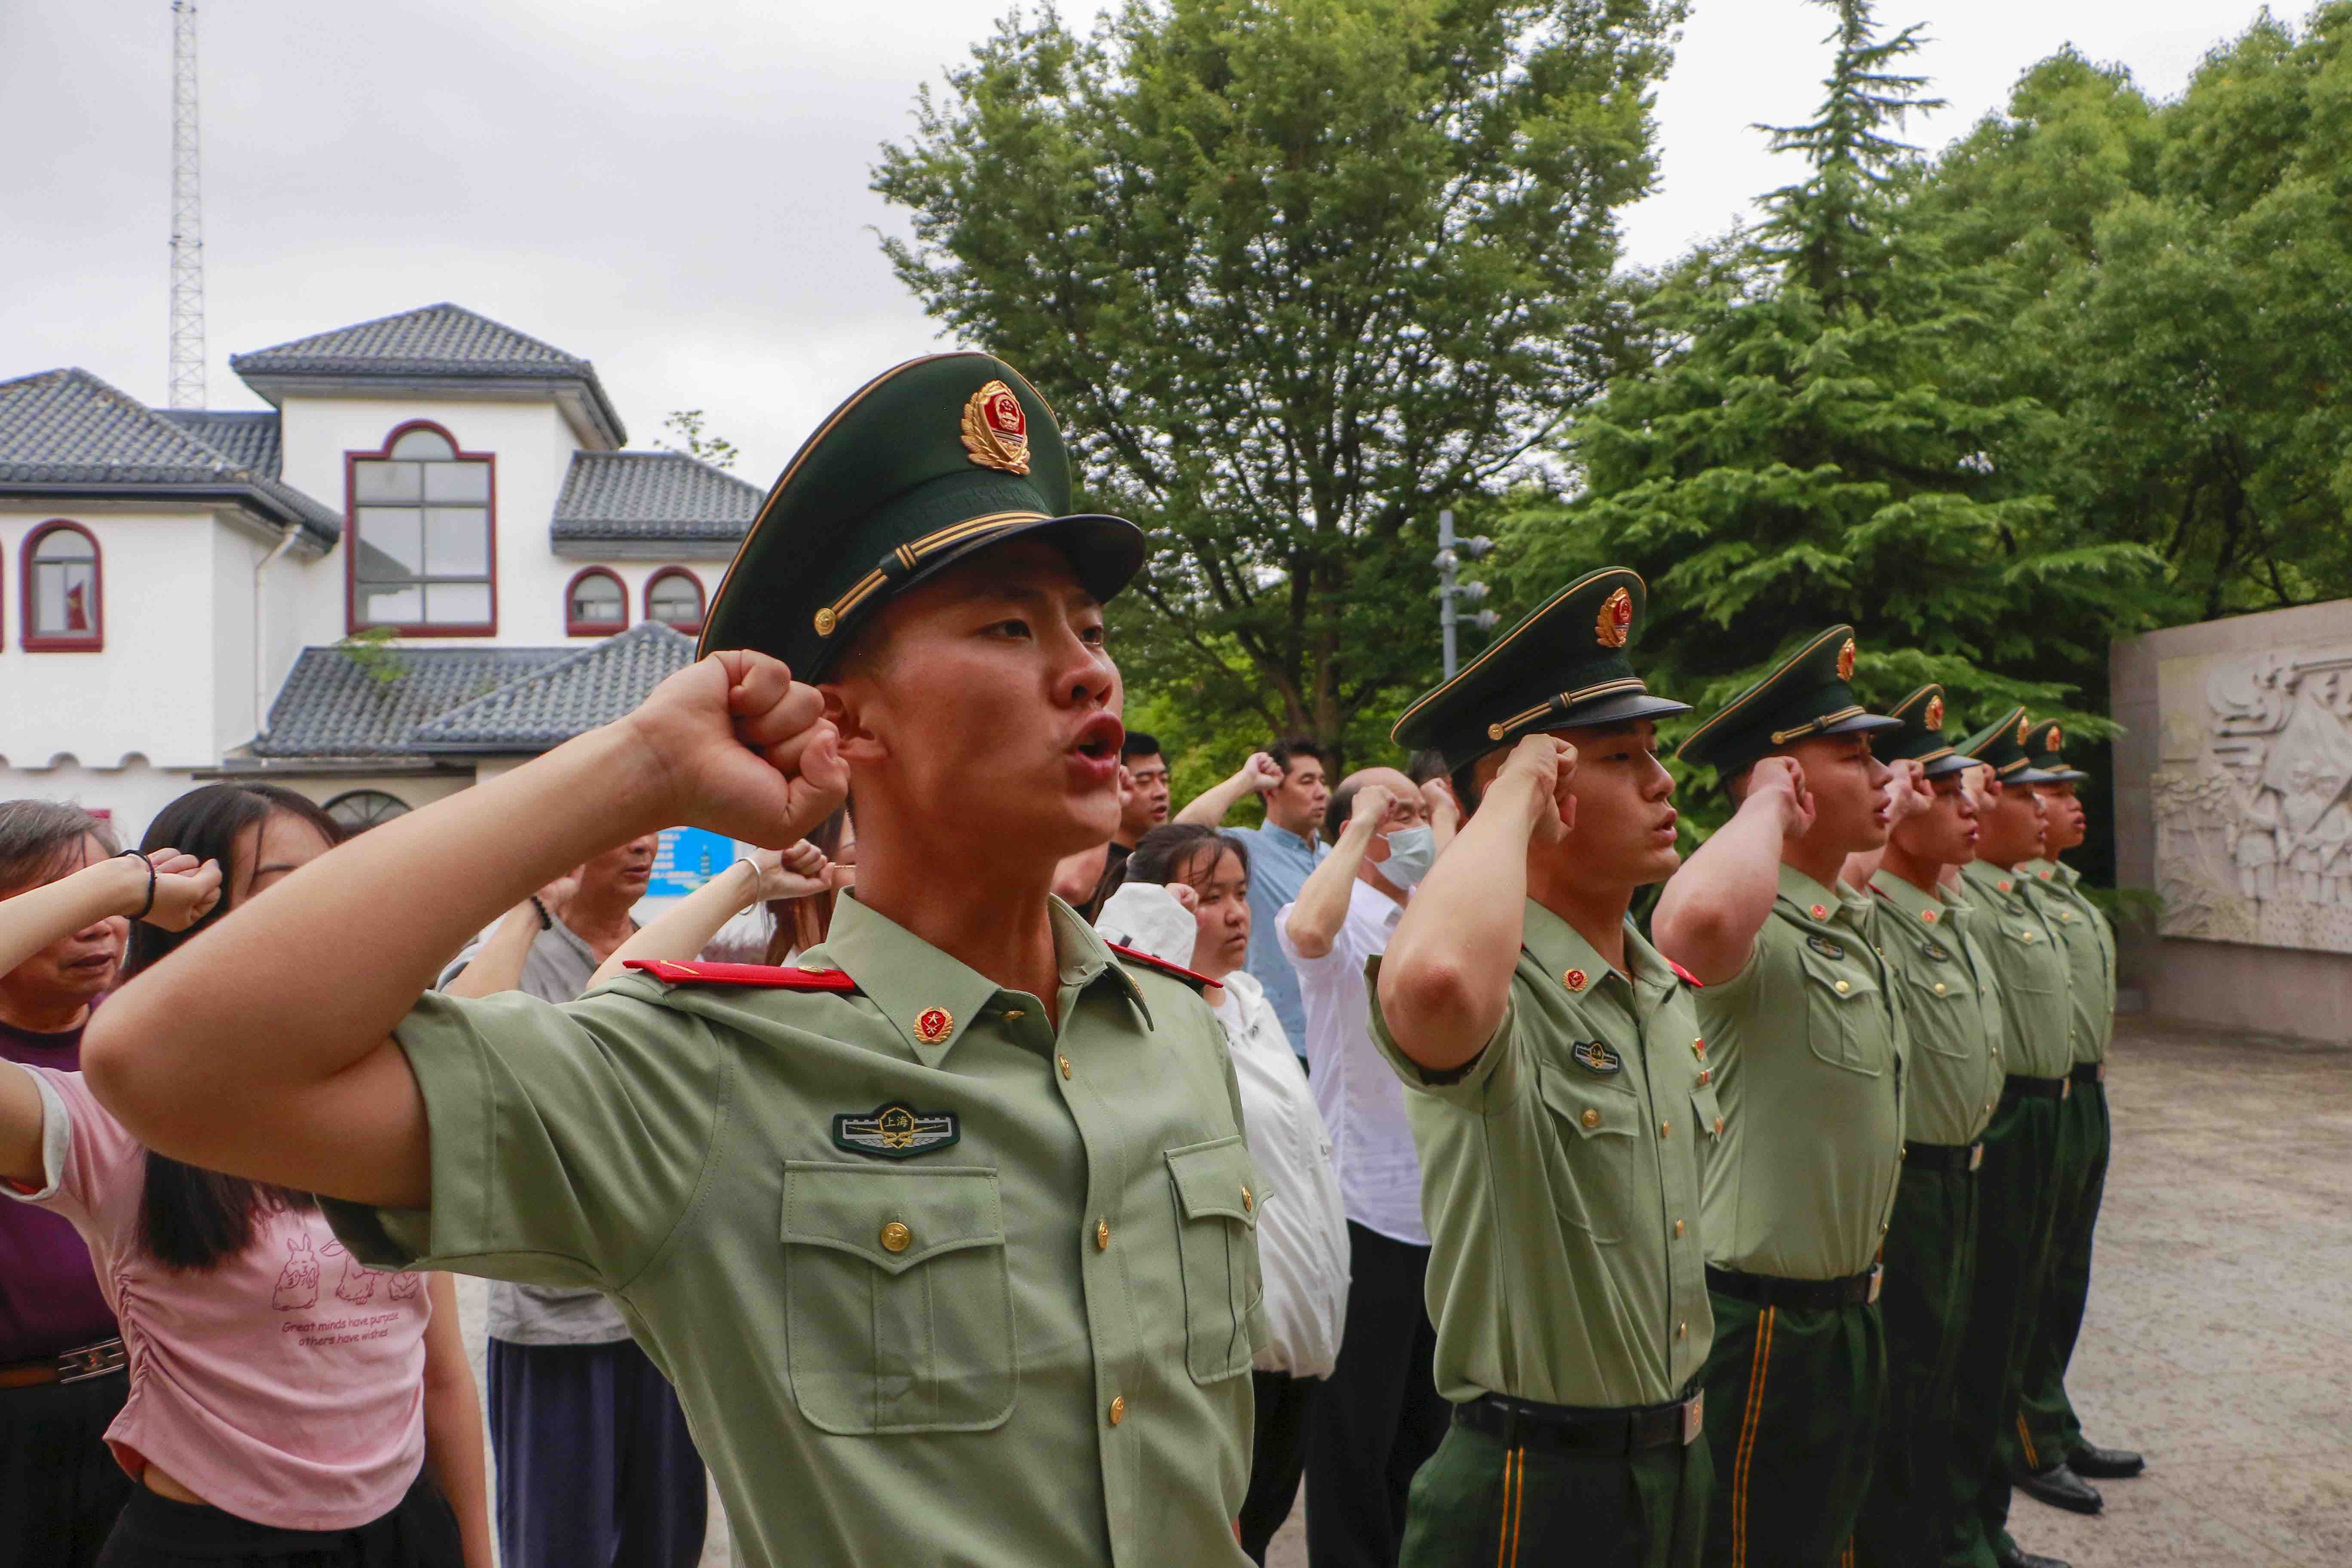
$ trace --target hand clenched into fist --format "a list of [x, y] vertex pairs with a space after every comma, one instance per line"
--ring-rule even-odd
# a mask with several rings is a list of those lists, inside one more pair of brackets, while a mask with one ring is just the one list
[[793, 843], [818, 826], [845, 797], [849, 780], [834, 724], [824, 717], [824, 699], [814, 687], [794, 681], [783, 663], [766, 654], [735, 649], [713, 654], [667, 678], [623, 722], [650, 756], [666, 814], [661, 820], [690, 825], [760, 844]]
[[1550, 733], [1540, 732], [1526, 736], [1517, 743], [1496, 777], [1496, 790], [1514, 784], [1529, 791], [1535, 809], [1532, 835], [1538, 842], [1555, 843], [1574, 827], [1575, 804], [1570, 789], [1578, 757], [1576, 746]]
[[1769, 756], [1753, 764], [1744, 810], [1753, 809], [1778, 814], [1783, 839], [1800, 838], [1811, 828], [1815, 817], [1815, 804], [1806, 783], [1801, 766], [1791, 757]]

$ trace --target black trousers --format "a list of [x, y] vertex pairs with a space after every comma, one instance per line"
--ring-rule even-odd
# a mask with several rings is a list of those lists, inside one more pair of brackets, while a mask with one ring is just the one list
[[2111, 1126], [2104, 1083], [2076, 1082], [2059, 1111], [2047, 1287], [2032, 1346], [2027, 1356], [2021, 1398], [2021, 1449], [2026, 1468], [2038, 1469], [2071, 1457], [2084, 1444], [2079, 1420], [2064, 1388], [2064, 1378], [2082, 1328], [2090, 1282], [2094, 1237], [2110, 1159]]
[[1413, 1474], [1435, 1452], [1450, 1421], [1450, 1408], [1435, 1391], [1433, 1368], [1434, 1336], [1423, 1297], [1430, 1248], [1392, 1240], [1349, 1221], [1351, 1281], [1338, 1364], [1313, 1404], [1305, 1470], [1309, 1568], [1396, 1568], [1403, 1535]]
[[102, 1434], [121, 1410], [129, 1392], [127, 1373], [118, 1371], [83, 1381], [0, 1390], [0, 1560], [20, 1568], [91, 1568], [133, 1486], [102, 1441]]
[[1263, 1564], [1269, 1542], [1289, 1516], [1297, 1495], [1305, 1462], [1310, 1414], [1323, 1380], [1254, 1371], [1255, 1414], [1253, 1459], [1247, 1491], [1238, 1518], [1241, 1546], [1254, 1563]]
[[519, 1345], [491, 1339], [488, 1354], [488, 1416], [497, 1460], [497, 1506], [501, 1563], [508, 1568], [690, 1568], [699, 1560], [707, 1525], [707, 1477], [673, 1388], [633, 1340], [582, 1346]]
[[1402, 1568], [1450, 1568], [1493, 1563], [1511, 1568], [1571, 1563], [1576, 1568], [1698, 1568], [1707, 1515], [1713, 1458], [1706, 1441], [1625, 1455], [1566, 1454], [1532, 1447], [1507, 1447], [1498, 1436], [1454, 1425], [1413, 1484]]
[[369, 1524], [343, 1531], [289, 1531], [259, 1524], [212, 1507], [168, 1500], [142, 1487], [135, 1487], [98, 1563], [98, 1568], [462, 1568], [462, 1546], [455, 1515], [436, 1489], [421, 1476], [394, 1510]]
[[1958, 1359], [1973, 1289], [1977, 1238], [1977, 1173], [1904, 1167], [1885, 1241], [1880, 1311], [1886, 1337], [1888, 1370], [1885, 1430], [1868, 1494], [1854, 1532], [1854, 1563], [1861, 1568], [1936, 1568], [1948, 1531], [1951, 1413]]

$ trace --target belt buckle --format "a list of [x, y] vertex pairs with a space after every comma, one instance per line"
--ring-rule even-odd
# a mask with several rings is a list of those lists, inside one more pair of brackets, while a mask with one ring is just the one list
[[1968, 1168], [1971, 1173], [1980, 1169], [1984, 1144], [1979, 1142], [1971, 1145]]
[[1700, 1390], [1685, 1402], [1683, 1412], [1682, 1442], [1685, 1447], [1697, 1440], [1703, 1430], [1704, 1408], [1704, 1391]]
[[1883, 1278], [1883, 1265], [1874, 1265], [1870, 1271], [1865, 1304], [1873, 1304], [1879, 1300]]
[[121, 1368], [128, 1358], [120, 1342], [112, 1343], [94, 1345], [63, 1352], [57, 1358], [59, 1374], [58, 1380], [61, 1384], [70, 1384], [100, 1376]]

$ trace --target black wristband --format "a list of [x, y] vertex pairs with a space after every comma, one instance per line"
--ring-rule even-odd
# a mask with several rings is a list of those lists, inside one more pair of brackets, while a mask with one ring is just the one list
[[552, 931], [553, 918], [538, 894], [534, 893], [530, 897], [530, 901], [537, 913], [543, 931]]
[[118, 851], [116, 858], [131, 858], [146, 869], [148, 878], [147, 896], [142, 909], [131, 918], [135, 921], [144, 920], [153, 910], [157, 888], [157, 874], [152, 862], [142, 852], [133, 849]]

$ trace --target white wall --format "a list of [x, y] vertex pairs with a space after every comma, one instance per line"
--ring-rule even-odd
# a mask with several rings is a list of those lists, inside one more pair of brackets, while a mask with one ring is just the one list
[[35, 798], [68, 801], [108, 815], [119, 840], [126, 847], [136, 847], [149, 822], [165, 805], [198, 784], [187, 769], [160, 769], [135, 756], [123, 766], [98, 769], [69, 759], [57, 766], [40, 768], [0, 767], [0, 799]]

